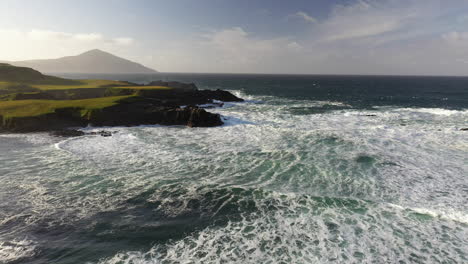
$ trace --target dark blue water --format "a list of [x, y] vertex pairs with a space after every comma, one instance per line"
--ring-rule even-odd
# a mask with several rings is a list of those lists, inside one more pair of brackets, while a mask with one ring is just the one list
[[198, 128], [151, 126], [86, 129], [117, 132], [111, 137], [89, 136], [63, 140], [44, 134], [20, 134], [0, 135], [0, 263], [299, 263], [468, 263], [468, 132], [461, 130], [468, 127], [468, 78], [448, 77], [403, 77], [170, 74], [159, 74], [151, 76], [71, 76], [75, 78], [102, 78], [143, 83], [158, 79], [194, 82], [202, 89], [226, 89], [246, 99], [246, 103], [228, 103], [222, 108], [208, 109], [222, 115], [226, 124], [216, 128]]
[[100, 78], [116, 80], [125, 80], [137, 82], [149, 82], [155, 80], [175, 80], [185, 82], [193, 82], [203, 89], [232, 89], [239, 90], [252, 95], [268, 95], [303, 100], [324, 100], [339, 101], [360, 108], [371, 108], [375, 106], [391, 105], [407, 107], [427, 107], [457, 109], [464, 109], [468, 107], [468, 77], [440, 77], [408, 76], [345, 76], [323, 75], [254, 75], [220, 74], [188, 74], [163, 73], [155, 75], [96, 75], [92, 76], [66, 75], [64, 77], [81, 78]]

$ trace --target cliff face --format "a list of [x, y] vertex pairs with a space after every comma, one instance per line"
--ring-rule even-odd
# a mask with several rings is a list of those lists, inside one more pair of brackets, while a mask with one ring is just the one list
[[191, 127], [209, 127], [223, 125], [220, 115], [207, 112], [203, 109], [196, 106], [220, 101], [229, 102], [238, 102], [243, 100], [226, 91], [198, 90], [195, 84], [187, 84], [176, 82], [167, 82], [157, 81], [145, 86], [127, 82], [99, 80], [70, 80], [44, 75], [32, 69], [12, 66], [7, 64], [0, 64], [0, 132], [26, 132], [59, 130], [71, 127], [81, 127], [89, 125], [98, 126], [129, 126], [153, 124], [170, 125], [185, 125]]
[[[242, 101], [242, 99], [236, 97], [230, 93], [225, 91], [174, 91], [170, 90], [166, 91], [142, 90], [144, 95], [128, 96], [123, 99], [118, 101], [115, 105], [88, 110], [81, 107], [66, 107], [54, 109], [54, 112], [35, 116], [7, 117], [0, 116], [0, 131], [5, 132], [24, 132], [49, 131], [63, 129], [70, 127], [84, 127], [88, 125], [99, 126], [130, 126], [156, 124], [167, 125], [183, 125], [191, 127], [210, 127], [223, 125], [220, 114], [209, 113], [205, 110], [193, 105], [211, 103], [215, 100], [224, 101]], [[186, 107], [180, 107], [183, 105], [189, 105]]]
[[223, 125], [220, 115], [207, 112], [203, 109], [196, 107], [175, 108], [171, 107], [147, 107], [123, 104], [117, 106], [89, 112], [83, 115], [82, 110], [78, 108], [62, 109], [58, 109], [53, 113], [43, 115], [28, 117], [17, 117], [5, 119], [0, 115], [0, 132], [34, 132], [60, 130], [72, 127], [85, 127], [89, 125], [96, 126], [130, 126], [160, 124], [163, 125], [182, 125], [192, 127], [211, 127]]

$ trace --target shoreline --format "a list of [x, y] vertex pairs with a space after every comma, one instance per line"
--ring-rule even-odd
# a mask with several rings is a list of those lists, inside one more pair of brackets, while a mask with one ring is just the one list
[[211, 113], [199, 106], [210, 104], [216, 104], [221, 105], [225, 102], [240, 102], [245, 101], [231, 93], [223, 90], [201, 90], [193, 83], [184, 83], [173, 81], [153, 81], [145, 85], [138, 84], [126, 81], [113, 81], [97, 79], [75, 80], [44, 75], [33, 69], [2, 64], [0, 68], [0, 132], [14, 132], [18, 133], [65, 130], [71, 127], [104, 126], [169, 125], [184, 125], [190, 127], [208, 127], [219, 126], [223, 124], [220, 115]]

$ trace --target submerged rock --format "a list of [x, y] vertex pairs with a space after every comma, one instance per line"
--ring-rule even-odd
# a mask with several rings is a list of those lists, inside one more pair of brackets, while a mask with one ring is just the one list
[[57, 130], [53, 131], [50, 133], [52, 136], [63, 137], [76, 137], [83, 136], [86, 134], [82, 131], [70, 129], [64, 129], [62, 130]]
[[357, 163], [372, 163], [376, 160], [372, 157], [367, 155], [360, 155], [355, 159]]
[[116, 131], [114, 131], [114, 132], [102, 130], [102, 131], [95, 132], [85, 133], [85, 135], [99, 135], [103, 137], [110, 137], [114, 134], [118, 132]]
[[79, 130], [71, 129], [63, 129], [61, 130], [57, 130], [50, 132], [50, 135], [58, 137], [78, 137], [88, 135], [99, 135], [103, 137], [109, 137], [118, 132], [116, 131], [112, 132], [110, 131], [106, 131], [104, 130], [96, 132], [84, 132]]

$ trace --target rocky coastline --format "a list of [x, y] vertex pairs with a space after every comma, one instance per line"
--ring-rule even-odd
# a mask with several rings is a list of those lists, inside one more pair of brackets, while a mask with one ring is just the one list
[[[200, 90], [193, 84], [187, 84], [175, 82], [167, 83], [159, 82], [155, 85], [172, 85], [171, 89], [165, 90], [143, 89], [156, 84], [154, 82], [147, 85], [139, 85], [140, 90], [121, 88], [112, 90], [113, 95], [124, 97], [111, 106], [85, 111], [79, 107], [67, 107], [54, 109], [54, 111], [46, 114], [5, 118], [0, 115], [0, 133], [50, 132], [53, 134], [73, 136], [82, 135], [78, 132], [66, 132], [65, 130], [72, 128], [81, 128], [89, 126], [116, 126], [161, 125], [179, 125], [191, 127], [213, 127], [223, 125], [222, 117], [218, 114], [212, 113], [197, 105], [216, 104], [221, 105], [225, 102], [240, 102], [244, 100], [227, 91], [219, 90]], [[20, 100], [55, 100], [61, 100], [67, 96], [74, 100], [81, 99], [99, 97], [109, 92], [109, 87], [87, 89], [74, 89], [72, 96], [66, 95], [70, 91], [43, 91], [35, 93], [15, 93], [15, 99]], [[57, 133], [53, 131], [62, 131]]]

